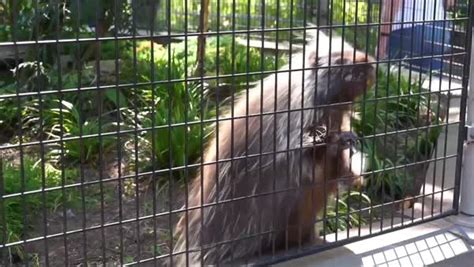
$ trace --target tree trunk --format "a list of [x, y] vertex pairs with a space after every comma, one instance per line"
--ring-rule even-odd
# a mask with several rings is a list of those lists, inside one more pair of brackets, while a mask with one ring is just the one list
[[201, 76], [204, 75], [204, 67], [205, 53], [206, 41], [206, 37], [205, 33], [208, 31], [209, 19], [209, 0], [201, 0], [200, 20], [198, 32], [202, 33], [198, 36], [197, 60], [197, 65], [196, 74]]

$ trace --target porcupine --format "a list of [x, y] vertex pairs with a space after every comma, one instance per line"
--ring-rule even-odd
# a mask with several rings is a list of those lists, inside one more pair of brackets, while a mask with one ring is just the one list
[[[375, 77], [373, 58], [348, 46], [342, 51], [324, 53], [325, 48], [317, 50], [315, 40], [303, 51], [293, 56], [291, 68], [287, 65], [247, 91], [243, 91], [233, 104], [233, 112], [229, 111], [216, 125], [215, 133], [208, 144], [204, 153], [202, 170], [198, 172], [190, 188], [187, 206], [188, 210], [179, 220], [175, 232], [177, 240], [173, 253], [183, 253], [173, 257], [173, 265], [179, 266], [203, 264], [226, 264], [232, 260], [245, 259], [286, 244], [292, 245], [313, 240], [316, 235], [314, 228], [315, 215], [322, 209], [325, 201], [324, 196], [334, 192], [337, 186], [336, 178], [349, 174], [358, 175], [356, 168], [351, 168], [351, 159], [348, 151], [355, 136], [350, 130], [350, 105], [336, 105], [340, 103], [351, 102], [369, 88]], [[314, 146], [314, 133], [322, 129], [324, 133], [319, 143], [327, 144]]]

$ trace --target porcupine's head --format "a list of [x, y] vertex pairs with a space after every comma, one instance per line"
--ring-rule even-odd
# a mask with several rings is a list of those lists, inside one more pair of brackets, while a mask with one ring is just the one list
[[[323, 118], [326, 111], [325, 105], [331, 105], [330, 109], [342, 110], [344, 112], [350, 112], [350, 105], [348, 105], [372, 86], [375, 80], [375, 60], [370, 56], [365, 53], [353, 49], [349, 49], [344, 52], [337, 52], [326, 55], [313, 60], [315, 65], [317, 74], [315, 103], [317, 118], [319, 119]], [[357, 150], [357, 136], [353, 140], [346, 140], [351, 142], [348, 145], [350, 149], [344, 149], [341, 153], [348, 154], [344, 157], [350, 160], [347, 162], [341, 161], [342, 164], [347, 164], [348, 166], [339, 166], [341, 170], [349, 169], [351, 174], [342, 172], [341, 176], [354, 176], [354, 178], [348, 180], [347, 182], [357, 186], [361, 186], [364, 182], [361, 174], [365, 169], [366, 156]], [[341, 130], [345, 131], [349, 131], [348, 127], [342, 127]]]
[[375, 72], [374, 59], [365, 53], [351, 49], [344, 52], [336, 52], [316, 58], [316, 53], [310, 54], [309, 59], [313, 64], [317, 72], [316, 91], [317, 89], [316, 105], [324, 105], [337, 103], [354, 101], [358, 96], [362, 95], [364, 91], [371, 87], [375, 79]]

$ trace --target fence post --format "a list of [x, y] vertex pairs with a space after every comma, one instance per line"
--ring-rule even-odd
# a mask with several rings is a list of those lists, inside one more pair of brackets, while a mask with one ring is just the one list
[[[460, 203], [460, 212], [469, 216], [474, 216], [474, 145], [474, 68], [471, 67], [469, 75], [469, 88], [468, 93], [466, 121], [467, 139], [464, 146], [464, 159], [462, 169], [462, 173]], [[470, 66], [474, 66], [474, 45], [471, 45], [470, 62]], [[474, 40], [474, 34], [471, 34], [471, 40]], [[470, 25], [472, 28], [474, 31], [474, 25]]]

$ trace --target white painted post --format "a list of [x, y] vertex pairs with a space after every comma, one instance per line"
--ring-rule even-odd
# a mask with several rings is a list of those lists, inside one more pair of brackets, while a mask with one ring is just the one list
[[469, 78], [469, 90], [467, 104], [467, 109], [466, 126], [468, 127], [467, 132], [467, 141], [465, 142], [464, 149], [462, 173], [460, 203], [460, 212], [469, 216], [474, 216], [474, 45], [471, 45], [471, 66]]

